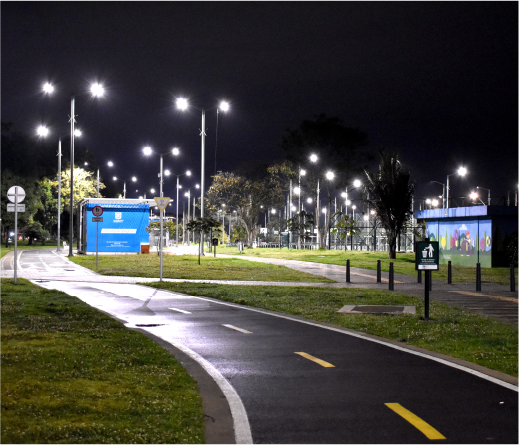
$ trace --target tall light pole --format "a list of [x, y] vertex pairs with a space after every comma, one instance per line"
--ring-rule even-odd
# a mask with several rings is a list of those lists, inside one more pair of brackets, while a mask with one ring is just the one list
[[[126, 199], [126, 180], [124, 180], [123, 183], [123, 199]], [[132, 176], [131, 181], [133, 182], [137, 182], [137, 178], [136, 176]], [[114, 177], [115, 178], [114, 180], [118, 179]]]
[[[319, 203], [320, 205], [319, 198], [320, 189], [319, 186], [319, 176], [317, 179], [316, 198], [316, 202], [315, 206], [316, 212], [316, 216], [315, 220], [317, 229], [317, 239], [318, 249], [320, 246], [320, 228], [319, 221], [320, 223]], [[311, 154], [310, 156], [310, 160], [313, 164], [318, 162], [318, 156], [315, 154]]]
[[[328, 250], [330, 250], [331, 246], [331, 236], [330, 232], [331, 226], [331, 196], [330, 185], [328, 185], [328, 206], [327, 215], [328, 223], [327, 221], [328, 237]], [[328, 171], [327, 173], [326, 171], [326, 179], [331, 182], [334, 178], [335, 176], [333, 172], [332, 171]]]
[[467, 173], [467, 169], [464, 167], [460, 167], [457, 171], [456, 173], [453, 173], [449, 175], [447, 175], [447, 198], [446, 207], [448, 210], [449, 206], [449, 193], [450, 189], [449, 184], [449, 180], [450, 176], [457, 174], [461, 176], [465, 176]]
[[445, 205], [445, 191], [446, 187], [445, 184], [437, 181], [434, 181], [434, 180], [430, 182], [434, 182], [437, 183], [443, 186], [442, 193], [442, 208], [446, 208]]
[[[58, 213], [57, 222], [57, 247], [56, 251], [61, 252], [60, 240], [61, 218], [61, 156], [62, 158], [61, 142], [62, 136], [59, 137], [58, 148], [58, 198], [57, 209]], [[48, 136], [50, 132], [48, 128], [42, 125], [37, 128], [37, 133], [40, 137], [44, 137]], [[55, 90], [49, 83], [44, 86], [44, 91], [50, 93]], [[82, 132], [78, 129], [74, 129], [74, 136], [77, 137], [81, 136]]]
[[218, 134], [218, 130], [219, 114], [220, 110], [226, 112], [229, 110], [230, 106], [228, 102], [224, 101], [222, 101], [217, 109], [216, 131], [215, 152], [215, 164], [214, 175], [216, 176], [217, 171], [216, 164], [217, 152]]
[[483, 187], [478, 186], [475, 188], [480, 189], [482, 189], [487, 191], [488, 193], [488, 201], [487, 199], [488, 204], [486, 205], [490, 206], [491, 201], [490, 194], [490, 189], [483, 188]]
[[186, 175], [190, 177], [191, 173], [188, 169], [185, 173], [177, 175], [172, 175], [177, 177], [177, 182], [176, 211], [176, 247], [178, 247], [178, 213], [179, 207], [178, 209], [179, 199], [179, 191], [180, 187], [179, 180], [180, 176]]
[[[71, 172], [70, 185], [70, 213], [69, 236], [69, 257], [73, 257], [73, 217], [74, 195], [73, 173], [74, 171], [74, 140], [75, 128], [74, 130], [75, 122], [75, 96], [73, 93], [71, 96], [70, 130], [70, 168]], [[104, 94], [104, 87], [98, 83], [93, 83], [90, 88], [90, 92], [93, 97], [102, 97]], [[47, 94], [51, 94], [54, 92], [54, 88], [50, 83], [46, 83], [43, 87], [43, 91]]]
[[[164, 174], [163, 169], [163, 155], [169, 153], [167, 152], [165, 153], [160, 153], [160, 171], [158, 175], [160, 179], [159, 181], [160, 185], [160, 197], [163, 197], [163, 185], [164, 181], [163, 178]], [[149, 156], [155, 151], [149, 146], [147, 146], [143, 148], [143, 154], [147, 156]], [[180, 152], [180, 151], [177, 147], [173, 147], [170, 152], [174, 156], [178, 156]], [[169, 170], [165, 170], [167, 171], [165, 173], [168, 177], [170, 173]]]
[[[185, 98], [178, 98], [176, 101], [176, 107], [183, 111], [187, 110], [190, 106], [202, 112], [202, 118], [200, 134], [201, 138], [201, 218], [205, 217], [204, 216], [204, 204], [205, 182], [205, 139], [206, 135], [205, 126], [205, 109], [200, 109], [189, 104], [188, 100]], [[229, 108], [229, 104], [226, 102], [221, 102], [220, 106], [211, 108], [212, 109], [216, 108], [218, 113], [218, 110], [227, 111]], [[201, 236], [201, 250], [203, 255], [203, 242], [204, 234], [202, 231]]]
[[[101, 168], [97, 167], [97, 198], [99, 198], [99, 194], [100, 180], [100, 169]], [[109, 167], [113, 167], [113, 165], [114, 165], [112, 161], [108, 161], [107, 164]]]

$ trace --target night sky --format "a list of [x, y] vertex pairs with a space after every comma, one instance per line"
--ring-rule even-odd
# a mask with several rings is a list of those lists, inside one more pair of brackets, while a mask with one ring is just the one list
[[[175, 109], [175, 97], [187, 97], [195, 107], [207, 109], [206, 187], [214, 170], [216, 107], [221, 99], [230, 101], [231, 111], [219, 114], [217, 170], [230, 171], [243, 162], [256, 160], [269, 163], [284, 156], [278, 144], [285, 130], [321, 113], [341, 118], [345, 125], [367, 132], [373, 154], [380, 146], [397, 149], [417, 183], [417, 198], [441, 194], [442, 186], [429, 181], [446, 182], [446, 177], [463, 165], [470, 171], [465, 180], [451, 175], [451, 197], [467, 196], [477, 185], [491, 190], [493, 204], [518, 185], [518, 2], [273, 2], [1, 2], [1, 82], [2, 122], [14, 122], [16, 129], [32, 136], [41, 122], [51, 127], [54, 137], [69, 132], [70, 94], [76, 94], [77, 125], [83, 132], [82, 142], [96, 155], [104, 178], [137, 176], [139, 193], [127, 193], [132, 199], [158, 186], [159, 157], [144, 158], [141, 148], [148, 144], [161, 153], [176, 145], [182, 150], [178, 159], [166, 154], [163, 165], [177, 174], [191, 168], [193, 177], [180, 179], [186, 188], [200, 181], [200, 144], [201, 112], [193, 108], [184, 113]], [[88, 82], [95, 80], [105, 84], [106, 97], [92, 100], [88, 93]], [[43, 82], [53, 82], [57, 90], [51, 98], [40, 93]], [[163, 195], [175, 197], [175, 180], [167, 177]], [[111, 172], [104, 165], [110, 158], [117, 165]]]

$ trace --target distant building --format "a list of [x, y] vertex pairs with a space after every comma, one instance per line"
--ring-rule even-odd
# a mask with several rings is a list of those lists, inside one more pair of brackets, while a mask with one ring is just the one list
[[482, 267], [507, 267], [511, 263], [506, 254], [507, 247], [511, 240], [512, 235], [518, 231], [518, 207], [488, 206], [479, 206], [423, 210], [414, 213], [415, 219], [426, 221], [426, 235], [432, 241], [438, 241], [440, 246], [440, 264], [447, 264], [449, 260], [454, 265], [474, 266], [479, 262]]
[[[149, 235], [146, 231], [150, 218], [150, 205], [154, 206], [156, 202], [152, 199], [120, 199], [98, 198], [85, 198], [79, 204], [79, 216], [78, 253], [85, 254], [91, 254], [96, 252], [96, 233], [98, 237], [98, 252], [125, 253], [141, 253], [141, 244], [149, 243]], [[96, 206], [100, 206], [103, 210], [102, 217], [104, 221], [97, 223], [92, 221], [93, 216], [92, 209]]]

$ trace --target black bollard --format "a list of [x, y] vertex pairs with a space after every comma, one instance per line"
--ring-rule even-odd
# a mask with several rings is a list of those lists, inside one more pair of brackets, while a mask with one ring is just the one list
[[515, 282], [515, 269], [513, 264], [511, 264], [510, 267], [510, 290], [511, 292], [515, 292], [516, 291]]
[[381, 261], [379, 260], [377, 260], [377, 283], [381, 283]]
[[346, 282], [349, 283], [350, 281], [350, 260], [346, 260]]
[[476, 268], [476, 291], [481, 291], [481, 267], [480, 263], [477, 263]]
[[392, 262], [390, 262], [389, 267], [389, 289], [390, 291], [394, 291], [394, 263]]
[[422, 270], [418, 270], [417, 279], [417, 283], [421, 284], [422, 282]]
[[452, 266], [451, 261], [448, 261], [448, 284], [452, 284]]

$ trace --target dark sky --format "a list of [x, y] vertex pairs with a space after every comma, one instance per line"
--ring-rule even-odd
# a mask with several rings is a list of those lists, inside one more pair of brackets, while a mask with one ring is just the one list
[[[441, 186], [430, 181], [444, 182], [463, 163], [470, 173], [464, 180], [451, 176], [451, 197], [465, 196], [477, 186], [490, 188], [494, 202], [518, 185], [518, 11], [517, 2], [193, 2], [1, 2], [2, 63], [1, 67], [2, 121], [13, 121], [17, 129], [31, 135], [42, 120], [54, 129], [55, 134], [69, 132], [70, 94], [75, 92], [78, 127], [84, 131], [83, 141], [103, 164], [110, 158], [116, 165], [115, 174], [122, 178], [138, 175], [140, 193], [158, 185], [159, 157], [144, 158], [140, 150], [147, 144], [163, 152], [176, 145], [183, 151], [179, 158], [165, 157], [164, 165], [179, 174], [190, 168], [195, 175], [183, 183], [188, 187], [199, 181], [201, 111], [178, 112], [174, 105], [175, 97], [187, 96], [195, 106], [207, 109], [206, 173], [214, 173], [216, 107], [220, 99], [231, 101], [231, 111], [219, 117], [217, 170], [231, 170], [244, 161], [260, 159], [268, 163], [283, 155], [277, 145], [285, 129], [321, 113], [341, 118], [346, 125], [366, 131], [373, 151], [379, 146], [399, 149], [401, 160], [408, 165], [417, 183], [417, 197], [441, 194]], [[106, 98], [93, 100], [87, 95], [88, 81], [101, 81], [107, 89]], [[49, 99], [39, 92], [44, 81], [53, 81], [58, 91]], [[174, 179], [165, 184], [165, 195], [174, 196]], [[106, 178], [113, 175], [105, 169]]]

